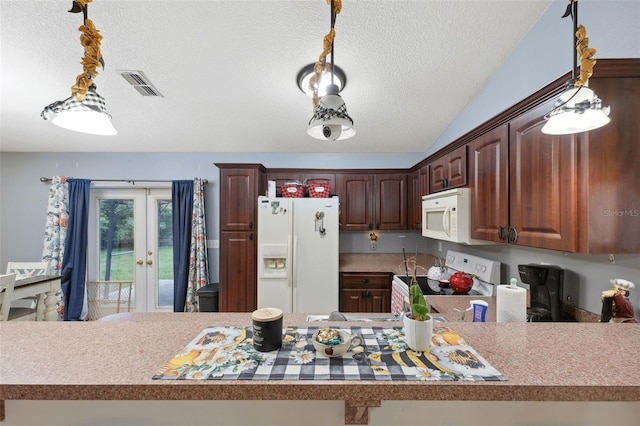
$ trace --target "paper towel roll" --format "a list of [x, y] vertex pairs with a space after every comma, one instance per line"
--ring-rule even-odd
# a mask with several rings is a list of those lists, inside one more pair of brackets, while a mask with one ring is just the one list
[[496, 318], [497, 322], [526, 322], [526, 313], [527, 293], [525, 288], [508, 285], [500, 285], [497, 287], [496, 304]]

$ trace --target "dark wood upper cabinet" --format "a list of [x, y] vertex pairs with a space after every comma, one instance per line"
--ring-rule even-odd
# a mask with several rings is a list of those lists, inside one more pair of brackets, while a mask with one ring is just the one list
[[407, 175], [403, 173], [399, 174], [343, 174], [337, 173], [336, 178], [337, 192], [340, 198], [341, 209], [341, 218], [340, 222], [342, 231], [383, 230], [402, 230], [407, 228]]
[[435, 160], [429, 164], [429, 193], [439, 192], [443, 190], [466, 186], [467, 184], [467, 147], [464, 145], [445, 155]]
[[422, 198], [420, 182], [420, 171], [419, 169], [412, 172], [408, 175], [408, 189], [407, 212], [407, 225], [408, 229], [419, 230], [421, 229], [421, 198]]
[[374, 196], [375, 208], [375, 229], [386, 230], [402, 230], [407, 229], [407, 174], [377, 174], [375, 177], [375, 192]]
[[342, 174], [338, 173], [336, 177], [337, 193], [340, 199], [340, 230], [345, 231], [358, 230], [374, 230], [374, 203], [373, 199], [375, 195], [374, 190], [375, 179], [373, 175], [365, 174]]
[[579, 144], [583, 134], [563, 135], [546, 135], [540, 131], [545, 123], [544, 115], [553, 107], [550, 101], [510, 121], [509, 148], [509, 222], [507, 234], [511, 243], [527, 246], [572, 252], [578, 251], [577, 215], [578, 189], [579, 180], [578, 167]]
[[471, 238], [489, 241], [504, 241], [504, 227], [508, 225], [509, 216], [508, 193], [508, 125], [505, 124], [477, 138], [468, 144], [469, 160], [469, 171], [471, 191]]
[[220, 206], [220, 230], [236, 231], [255, 231], [257, 226], [256, 222], [257, 208], [257, 196], [265, 194], [266, 186], [266, 177], [262, 166], [249, 167], [245, 165], [222, 164], [217, 165], [220, 169], [220, 199], [225, 201]]

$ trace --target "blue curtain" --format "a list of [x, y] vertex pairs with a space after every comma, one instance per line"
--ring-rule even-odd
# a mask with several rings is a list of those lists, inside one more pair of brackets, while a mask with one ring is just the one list
[[184, 312], [185, 306], [189, 274], [192, 214], [193, 198], [193, 181], [189, 180], [172, 181], [173, 230], [174, 292], [174, 312]]
[[65, 248], [61, 271], [61, 285], [64, 297], [64, 321], [76, 321], [81, 320], [85, 296], [86, 263], [88, 239], [88, 224], [90, 180], [84, 179], [68, 179], [68, 200], [69, 212], [68, 227], [65, 242]]

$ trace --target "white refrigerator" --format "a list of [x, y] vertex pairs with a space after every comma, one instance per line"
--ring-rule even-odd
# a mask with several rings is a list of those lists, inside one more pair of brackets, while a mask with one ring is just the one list
[[271, 307], [281, 308], [285, 313], [297, 312], [306, 313], [329, 313], [339, 309], [339, 202], [338, 197], [324, 198], [276, 198], [258, 197], [258, 308]]

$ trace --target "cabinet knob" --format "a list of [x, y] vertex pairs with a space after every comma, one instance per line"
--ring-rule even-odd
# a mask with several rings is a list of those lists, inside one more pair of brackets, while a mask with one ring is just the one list
[[509, 241], [514, 242], [517, 240], [518, 235], [516, 230], [514, 227], [510, 227], [509, 230]]
[[249, 223], [249, 229], [252, 230], [253, 230], [254, 224], [252, 221], [250, 222]]
[[252, 232], [251, 234], [250, 232], [249, 236], [249, 240], [253, 240], [254, 237]]
[[362, 280], [362, 284], [363, 283], [365, 284], [369, 282], [368, 278], [363, 278]]
[[365, 298], [367, 297], [367, 293], [366, 291], [362, 291], [361, 295], [364, 299]]
[[380, 224], [378, 223], [376, 223], [376, 229], [380, 229]]
[[504, 240], [506, 237], [506, 232], [505, 227], [501, 226], [499, 226], [498, 231], [498, 236], [500, 240]]
[[369, 223], [368, 228], [370, 230], [374, 229], [373, 228], [373, 224], [371, 223]]

